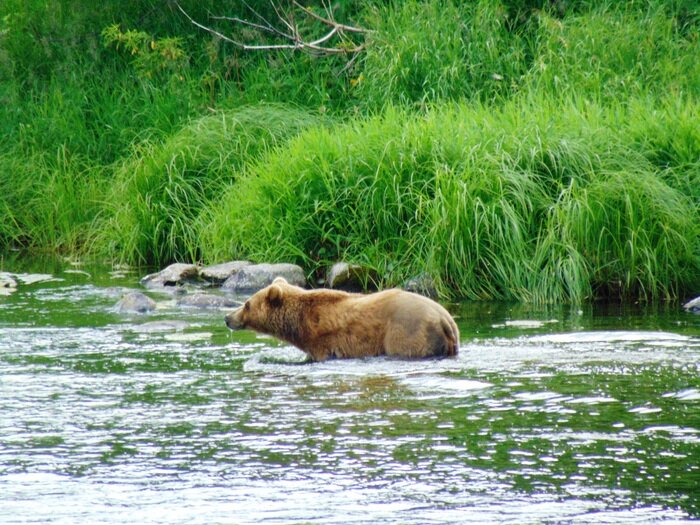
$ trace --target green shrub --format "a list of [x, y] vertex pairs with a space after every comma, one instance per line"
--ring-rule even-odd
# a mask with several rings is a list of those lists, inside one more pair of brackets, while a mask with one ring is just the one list
[[231, 112], [220, 112], [194, 121], [162, 143], [149, 144], [137, 148], [132, 156], [116, 169], [114, 181], [106, 197], [107, 217], [98, 223], [96, 245], [125, 260], [142, 263], [164, 263], [183, 258], [195, 259], [199, 257], [195, 224], [201, 211], [211, 200], [216, 198], [247, 164], [263, 152], [319, 120], [305, 111], [270, 105], [246, 108]]
[[66, 149], [60, 149], [53, 158], [43, 155], [36, 155], [28, 158], [12, 152], [0, 156], [0, 187], [4, 188], [0, 200], [0, 247], [14, 246], [37, 251], [50, 251], [70, 254], [81, 251], [89, 237], [91, 223], [99, 212], [104, 178], [102, 174], [86, 162], [83, 158], [71, 156]]
[[624, 109], [612, 113], [595, 107], [561, 106], [540, 101], [533, 105], [512, 103], [497, 111], [485, 106], [442, 108], [419, 118], [413, 113], [390, 109], [382, 115], [333, 128], [312, 128], [264, 158], [233, 185], [201, 227], [202, 252], [215, 260], [227, 256], [269, 260], [294, 260], [314, 272], [339, 259], [363, 262], [378, 270], [384, 285], [396, 285], [412, 275], [427, 271], [434, 275], [444, 296], [478, 299], [513, 299], [538, 302], [579, 301], [594, 297], [654, 299], [671, 297], [698, 284], [700, 244], [698, 210], [687, 196], [632, 147]]
[[510, 92], [525, 72], [527, 65], [524, 59], [524, 43], [518, 36], [510, 33], [506, 27], [508, 13], [499, 0], [482, 0], [471, 3], [460, 3], [448, 1], [424, 2], [413, 0], [406, 2], [395, 2], [378, 9], [369, 18], [368, 25], [375, 29], [364, 60], [361, 78], [357, 85], [359, 96], [370, 107], [381, 107], [386, 103], [425, 103], [448, 99], [472, 98], [491, 99]]
[[529, 88], [557, 95], [591, 97], [600, 100], [613, 100], [646, 93], [663, 96], [669, 93], [678, 96], [700, 93], [700, 62], [696, 59], [700, 52], [700, 41], [694, 36], [684, 34], [677, 21], [660, 7], [646, 9], [638, 7], [634, 8], [622, 4], [604, 4], [594, 10], [559, 20], [540, 13], [534, 60], [526, 78]]

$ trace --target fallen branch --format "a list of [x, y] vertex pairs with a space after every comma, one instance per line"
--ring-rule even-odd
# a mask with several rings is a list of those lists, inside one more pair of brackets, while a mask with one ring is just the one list
[[[322, 16], [294, 0], [290, 0], [289, 9], [285, 9], [280, 2], [270, 0], [271, 5], [277, 16], [278, 25], [282, 25], [285, 29], [276, 26], [245, 2], [244, 3], [258, 21], [253, 22], [239, 17], [211, 16], [212, 20], [225, 21], [274, 35], [277, 39], [283, 39], [285, 43], [257, 44], [250, 44], [239, 41], [195, 20], [176, 2], [176, 6], [193, 25], [214, 35], [245, 51], [296, 50], [319, 56], [337, 55], [341, 54], [353, 55], [352, 62], [358, 53], [364, 49], [364, 43], [358, 44], [348, 37], [346, 33], [361, 34], [369, 33], [366, 29], [337, 22], [334, 18], [330, 7], [324, 4], [326, 16]], [[312, 40], [304, 38], [296, 21], [298, 13], [301, 19], [312, 19], [329, 28], [326, 32]], [[336, 44], [330, 43], [333, 39], [340, 41]]]

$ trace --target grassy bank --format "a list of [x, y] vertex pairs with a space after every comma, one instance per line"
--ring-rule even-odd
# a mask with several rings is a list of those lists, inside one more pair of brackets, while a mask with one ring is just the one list
[[226, 190], [237, 182], [238, 176], [250, 162], [307, 127], [321, 125], [322, 120], [302, 110], [272, 105], [253, 107], [206, 116], [193, 121], [163, 142], [143, 145], [115, 169], [113, 182], [107, 192], [103, 218], [94, 225], [94, 250], [104, 250], [104, 255], [138, 263], [174, 260], [178, 258], [197, 260], [206, 256], [201, 250], [197, 228], [199, 215]]
[[[391, 109], [379, 116], [331, 128], [312, 128], [262, 160], [237, 181], [218, 204], [208, 207], [198, 239], [203, 242], [201, 252], [215, 260], [231, 255], [262, 260], [295, 260], [310, 269], [321, 268], [338, 258], [362, 262], [377, 269], [387, 285], [395, 285], [427, 268], [436, 276], [444, 294], [475, 299], [513, 299], [529, 301], [576, 301], [596, 297], [659, 299], [673, 297], [700, 284], [700, 214], [699, 144], [695, 127], [673, 127], [673, 122], [692, 122], [700, 116], [696, 105], [671, 104], [653, 120], [637, 119], [639, 103], [613, 109], [591, 104], [562, 104], [533, 100], [508, 103], [499, 108], [461, 104], [432, 110], [418, 119], [413, 112]], [[675, 143], [696, 145], [693, 150], [673, 148]]]
[[[700, 291], [700, 133], [698, 126], [700, 91], [700, 6], [696, 0], [621, 2], [479, 1], [338, 2], [337, 19], [373, 29], [365, 38], [366, 50], [349, 68], [345, 57], [319, 58], [297, 53], [245, 53], [193, 27], [178, 11], [154, 2], [106, 2], [98, 9], [78, 8], [65, 0], [26, 2], [11, 0], [0, 9], [0, 229], [0, 251], [17, 248], [154, 264], [187, 259], [217, 261], [234, 257], [297, 261], [312, 273], [338, 258], [352, 259], [376, 267], [387, 286], [426, 270], [435, 276], [443, 296], [534, 301], [580, 301], [593, 298], [665, 299]], [[246, 13], [244, 2], [182, 2], [193, 17], [206, 21], [208, 9], [230, 15]], [[227, 22], [208, 20], [239, 38], [261, 38]]]

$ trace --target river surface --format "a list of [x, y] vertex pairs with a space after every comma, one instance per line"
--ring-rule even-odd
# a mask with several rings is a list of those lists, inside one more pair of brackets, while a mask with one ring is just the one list
[[17, 291], [0, 297], [0, 523], [85, 524], [281, 524], [648, 523], [686, 523], [700, 518], [700, 316], [683, 312], [677, 305], [643, 308], [604, 305], [538, 308], [503, 304], [464, 304], [451, 307], [462, 332], [461, 352], [456, 359], [410, 362], [378, 358], [299, 365], [304, 356], [292, 347], [249, 332], [230, 333], [223, 324], [224, 311], [182, 308], [167, 294], [148, 293], [159, 302], [156, 312], [144, 315], [120, 314], [113, 307], [125, 289], [138, 288], [139, 272], [48, 263], [5, 263], [0, 270], [20, 274]]

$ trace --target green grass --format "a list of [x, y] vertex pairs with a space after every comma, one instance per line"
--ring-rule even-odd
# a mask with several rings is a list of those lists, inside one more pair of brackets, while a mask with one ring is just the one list
[[294, 260], [312, 271], [340, 258], [365, 263], [377, 269], [387, 285], [395, 285], [425, 270], [432, 272], [445, 296], [475, 299], [512, 299], [537, 302], [578, 301], [600, 297], [649, 300], [670, 298], [699, 285], [700, 239], [698, 204], [663, 170], [658, 169], [635, 148], [635, 134], [625, 127], [629, 109], [607, 110], [598, 106], [553, 106], [541, 100], [535, 104], [511, 103], [496, 111], [487, 106], [462, 105], [433, 110], [420, 119], [410, 112], [391, 109], [382, 115], [329, 129], [312, 128], [268, 156], [237, 181], [205, 221], [201, 230], [202, 252], [215, 260], [225, 255], [267, 260]]
[[104, 188], [104, 179], [99, 171], [79, 156], [72, 156], [64, 149], [59, 149], [53, 157], [38, 154], [28, 158], [12, 152], [0, 156], [0, 187], [4, 188], [0, 202], [0, 245], [38, 252], [76, 253], [83, 250], [87, 241], [92, 220], [100, 210], [99, 202]]
[[491, 99], [510, 93], [519, 83], [528, 66], [526, 55], [526, 39], [519, 34], [510, 32], [507, 27], [508, 13], [500, 1], [482, 0], [475, 2], [423, 2], [411, 0], [406, 2], [390, 3], [374, 10], [369, 18], [369, 26], [378, 29], [371, 37], [371, 44], [364, 59], [361, 79], [357, 86], [360, 100], [371, 108], [380, 107], [387, 102], [419, 105], [440, 100], [466, 98]]
[[364, 59], [357, 90], [359, 101], [370, 108], [380, 108], [387, 102], [423, 107], [427, 103], [448, 100], [471, 99], [497, 102], [522, 93], [546, 94], [556, 98], [582, 97], [613, 102], [643, 94], [687, 96], [700, 93], [700, 41], [697, 37], [700, 26], [700, 6], [695, 2], [523, 2], [492, 0], [469, 2], [440, 1], [426, 2], [412, 0], [387, 4], [369, 11], [368, 24], [377, 29]]
[[[192, 27], [179, 13], [153, 1], [109, 0], [89, 9], [64, 0], [9, 0], [0, 7], [0, 250], [14, 249], [86, 254], [138, 263], [158, 264], [187, 259], [215, 261], [237, 257], [265, 260], [296, 260], [312, 273], [343, 257], [375, 267], [387, 286], [427, 271], [434, 275], [443, 296], [544, 302], [579, 301], [600, 297], [650, 301], [700, 292], [700, 104], [700, 4], [695, 0], [637, 0], [630, 2], [511, 0], [381, 2], [370, 0], [336, 2], [338, 19], [371, 28], [365, 52], [346, 71], [347, 57], [320, 58], [298, 53], [244, 53]], [[208, 13], [243, 15], [244, 2], [182, 1], [196, 19], [206, 21]], [[154, 43], [134, 52], [116, 44], [120, 35], [139, 35], [139, 42]], [[170, 61], [156, 51], [167, 42], [177, 44], [178, 58]], [[220, 22], [238, 38], [259, 39], [244, 28]], [[107, 26], [113, 42], [100, 36]]]
[[700, 62], [696, 59], [700, 51], [700, 40], [694, 35], [686, 33], [677, 18], [669, 17], [663, 6], [651, 4], [645, 9], [627, 6], [625, 2], [609, 4], [603, 3], [597, 8], [584, 14], [568, 17], [564, 22], [541, 13], [538, 19], [533, 63], [524, 78], [524, 84], [531, 90], [567, 96], [584, 96], [598, 100], [614, 101], [641, 94], [685, 96], [700, 93]]
[[197, 223], [200, 213], [232, 183], [247, 164], [268, 149], [282, 142], [307, 126], [320, 123], [320, 119], [304, 111], [281, 106], [267, 105], [225, 112], [219, 112], [193, 121], [163, 142], [142, 145], [125, 161], [115, 169], [114, 179], [105, 197], [105, 217], [96, 223], [95, 249], [106, 249], [106, 255], [136, 263], [165, 263], [178, 258], [200, 259]]

